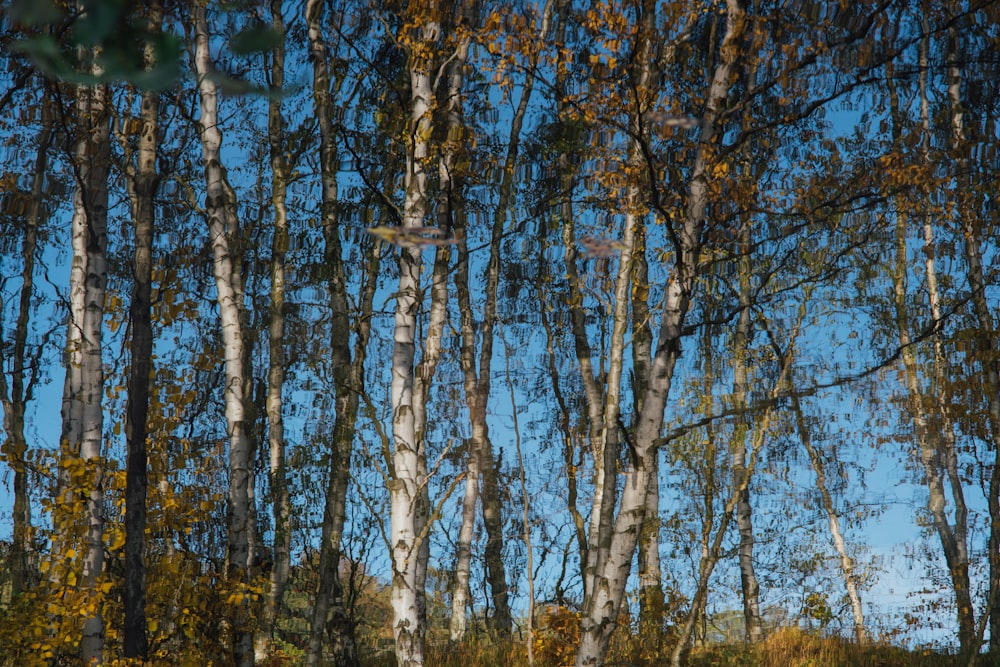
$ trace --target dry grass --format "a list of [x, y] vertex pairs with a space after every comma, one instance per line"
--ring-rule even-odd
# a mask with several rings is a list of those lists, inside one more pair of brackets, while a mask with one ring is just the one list
[[[695, 648], [690, 653], [686, 663], [688, 667], [964, 667], [956, 657], [923, 650], [911, 651], [881, 642], [860, 646], [846, 639], [820, 637], [794, 628], [785, 628], [772, 633], [765, 641], [755, 646], [737, 645], [719, 645]], [[486, 639], [471, 639], [459, 645], [444, 644], [428, 646], [425, 664], [434, 667], [526, 667], [528, 663], [524, 645], [491, 641]], [[669, 646], [658, 652], [650, 651], [644, 643], [633, 637], [617, 637], [606, 661], [609, 667], [660, 667], [669, 664]], [[559, 651], [547, 654], [557, 657], [557, 662], [536, 657], [535, 667], [565, 667], [573, 663], [566, 653]], [[396, 661], [390, 652], [362, 660], [363, 667], [394, 667]], [[1000, 659], [983, 656], [977, 663], [977, 667], [1000, 667]]]
[[959, 666], [953, 657], [927, 651], [912, 652], [889, 644], [877, 642], [862, 646], [841, 638], [824, 638], [792, 628], [784, 628], [775, 632], [758, 646], [715, 646], [696, 649], [691, 652], [689, 663], [690, 667], [941, 667]]

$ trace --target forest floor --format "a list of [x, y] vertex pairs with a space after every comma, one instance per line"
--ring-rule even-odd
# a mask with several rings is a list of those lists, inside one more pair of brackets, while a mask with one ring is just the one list
[[[875, 642], [862, 646], [841, 638], [825, 638], [787, 627], [774, 633], [758, 645], [714, 645], [692, 649], [685, 662], [686, 667], [967, 667], [969, 660], [926, 649], [909, 650], [884, 642]], [[437, 667], [525, 667], [529, 664], [524, 644], [471, 641], [456, 645], [428, 645], [425, 663]], [[670, 646], [654, 649], [635, 636], [614, 641], [606, 663], [610, 667], [664, 667], [670, 664]], [[571, 667], [575, 646], [537, 638], [534, 654], [534, 667]], [[362, 658], [362, 667], [394, 667], [396, 661], [390, 651]], [[1000, 667], [1000, 656], [982, 654], [975, 662], [975, 667]]]

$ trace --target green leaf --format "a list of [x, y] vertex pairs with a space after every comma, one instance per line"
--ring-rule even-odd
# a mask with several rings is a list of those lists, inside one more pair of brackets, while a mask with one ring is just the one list
[[262, 25], [257, 25], [246, 28], [235, 35], [230, 41], [230, 50], [237, 55], [243, 55], [270, 50], [281, 43], [284, 37], [283, 33]]
[[13, 0], [10, 9], [10, 16], [15, 22], [32, 25], [55, 23], [62, 17], [62, 13], [52, 0]]
[[91, 47], [103, 44], [108, 38], [112, 36], [119, 25], [124, 7], [120, 1], [99, 0], [86, 3], [84, 12], [74, 25], [73, 30], [73, 40], [76, 44], [87, 47]]

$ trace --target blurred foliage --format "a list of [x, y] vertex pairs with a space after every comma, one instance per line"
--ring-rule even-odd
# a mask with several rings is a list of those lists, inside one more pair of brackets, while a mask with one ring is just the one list
[[[13, 50], [25, 54], [40, 71], [51, 78], [74, 84], [93, 86], [104, 83], [126, 82], [143, 89], [164, 90], [175, 84], [182, 75], [182, 41], [179, 36], [151, 23], [146, 3], [135, 3], [128, 0], [86, 0], [65, 6], [52, 0], [12, 0], [9, 16], [27, 36], [14, 41]], [[242, 56], [262, 53], [270, 50], [284, 38], [282, 34], [263, 24], [252, 23], [237, 32], [229, 41], [229, 50], [233, 55]], [[267, 91], [217, 73], [214, 78], [225, 90], [238, 93], [268, 94]], [[88, 59], [88, 51], [93, 53], [92, 63]]]

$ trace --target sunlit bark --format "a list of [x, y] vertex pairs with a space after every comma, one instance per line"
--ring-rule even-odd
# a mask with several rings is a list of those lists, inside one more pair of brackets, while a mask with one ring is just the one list
[[[77, 133], [73, 166], [76, 184], [73, 204], [72, 231], [73, 260], [70, 277], [70, 318], [67, 333], [67, 369], [64, 393], [61, 475], [64, 494], [79, 494], [84, 497], [84, 535], [82, 586], [95, 601], [95, 608], [84, 616], [80, 652], [82, 661], [99, 663], [103, 660], [104, 622], [97, 583], [104, 566], [104, 468], [102, 459], [104, 379], [102, 361], [103, 320], [107, 277], [108, 174], [110, 155], [110, 128], [107, 109], [107, 89], [103, 86], [77, 86]], [[56, 527], [67, 530], [73, 517], [60, 517], [67, 525]], [[72, 465], [77, 460], [85, 467]]]
[[[675, 366], [680, 356], [684, 322], [695, 289], [705, 216], [709, 201], [709, 183], [710, 147], [715, 139], [718, 118], [729, 92], [739, 52], [739, 43], [745, 28], [745, 12], [739, 0], [726, 0], [726, 27], [700, 122], [701, 131], [700, 144], [695, 154], [688, 186], [687, 207], [676, 233], [675, 263], [667, 282], [655, 351], [650, 366], [647, 387], [635, 428], [635, 466], [627, 472], [619, 509], [611, 530], [605, 558], [599, 558], [592, 575], [593, 583], [588, 586], [590, 596], [581, 620], [580, 645], [576, 659], [577, 667], [602, 664], [616, 623], [645, 512], [649, 481]], [[621, 262], [631, 250], [632, 239], [627, 237]], [[642, 12], [648, 16], [654, 12], [653, 3], [646, 3]]]
[[[660, 530], [659, 455], [651, 459], [653, 466], [650, 475], [645, 511], [638, 548], [640, 628], [646, 640], [653, 643], [652, 649], [659, 651], [663, 627], [664, 597], [660, 556]], [[637, 415], [642, 409], [641, 401], [646, 388], [645, 384], [651, 359], [652, 332], [650, 327], [648, 267], [644, 226], [636, 229], [631, 296], [633, 341], [632, 350], [634, 411]]]
[[[399, 277], [394, 320], [394, 343], [391, 367], [392, 436], [394, 445], [392, 477], [390, 481], [390, 536], [393, 570], [391, 595], [397, 664], [401, 667], [421, 666], [424, 661], [423, 591], [417, 589], [421, 582], [419, 572], [422, 492], [426, 464], [421, 465], [415, 406], [414, 365], [417, 318], [420, 305], [421, 248], [417, 247], [400, 248]], [[410, 87], [410, 111], [407, 137], [404, 205], [402, 224], [404, 228], [423, 228], [427, 209], [425, 162], [428, 158], [433, 100], [430, 53], [441, 28], [432, 9], [419, 17], [414, 35], [409, 36], [408, 71]]]
[[751, 254], [750, 220], [743, 219], [739, 234], [739, 253], [737, 261], [739, 280], [739, 314], [733, 340], [733, 371], [734, 375], [733, 398], [735, 406], [744, 412], [737, 416], [730, 447], [732, 459], [733, 484], [743, 488], [736, 505], [736, 522], [739, 534], [738, 563], [740, 571], [743, 602], [745, 639], [749, 642], [758, 642], [763, 634], [759, 605], [759, 586], [753, 562], [754, 541], [750, 492], [751, 480], [747, 468], [746, 438], [749, 432], [750, 416], [747, 411], [748, 407], [747, 394], [749, 345], [751, 338]]
[[[246, 376], [242, 311], [243, 285], [232, 247], [239, 228], [235, 195], [230, 185], [221, 157], [222, 136], [218, 118], [218, 88], [212, 79], [213, 67], [209, 47], [210, 36], [207, 23], [205, 6], [197, 0], [192, 5], [195, 40], [194, 62], [199, 86], [200, 124], [206, 186], [205, 202], [213, 260], [212, 267], [216, 287], [225, 363], [225, 410], [229, 448], [229, 477], [227, 541], [227, 576], [231, 585], [237, 588], [247, 582], [251, 565], [251, 493], [249, 488], [253, 463], [245, 416], [245, 396]], [[239, 667], [248, 667], [254, 664], [253, 637], [246, 601], [240, 607], [241, 616], [231, 619], [234, 663]]]
[[792, 393], [791, 399], [794, 416], [799, 438], [806, 450], [816, 476], [816, 483], [828, 521], [831, 537], [839, 557], [846, 588], [851, 607], [856, 641], [860, 644], [867, 643], [867, 635], [857, 577], [854, 570], [854, 561], [849, 555], [841, 526], [840, 514], [837, 510], [826, 480], [825, 466], [822, 455], [812, 443], [812, 437], [797, 395]]
[[[461, 180], [453, 178], [455, 150], [465, 147], [444, 146], [440, 157], [439, 178], [441, 182], [442, 200], [439, 204], [440, 226], [454, 222], [456, 234], [461, 237], [455, 276], [457, 299], [459, 307], [461, 340], [459, 355], [471, 428], [471, 436], [467, 441], [465, 482], [461, 522], [456, 549], [456, 566], [449, 630], [450, 641], [457, 642], [463, 640], [465, 635], [472, 553], [477, 502], [480, 495], [479, 485], [480, 463], [484, 455], [485, 443], [489, 436], [485, 412], [488, 395], [482, 396], [479, 390], [480, 385], [475, 363], [476, 335], [469, 289], [469, 258], [466, 223], [462, 201]], [[449, 138], [461, 136], [465, 130], [461, 95], [463, 79], [461, 68], [467, 60], [469, 45], [467, 41], [460, 46], [456, 60], [449, 68], [448, 98], [445, 103]], [[496, 299], [495, 288], [492, 293], [487, 288], [486, 297], [488, 304]], [[491, 253], [499, 253], [499, 247], [491, 247]]]
[[[291, 532], [290, 518], [291, 508], [285, 460], [286, 447], [283, 414], [283, 393], [285, 378], [285, 259], [288, 248], [289, 235], [286, 199], [289, 173], [286, 157], [284, 121], [280, 99], [272, 96], [268, 106], [268, 133], [271, 169], [271, 202], [274, 218], [271, 254], [270, 319], [268, 337], [269, 347], [266, 407], [268, 428], [269, 474], [274, 525], [273, 560], [255, 651], [256, 661], [264, 661], [271, 651], [270, 647], [288, 579], [290, 564]], [[271, 88], [280, 92], [284, 86], [285, 55], [283, 7], [281, 0], [271, 0], [272, 28], [282, 39], [272, 50], [271, 73]]]

